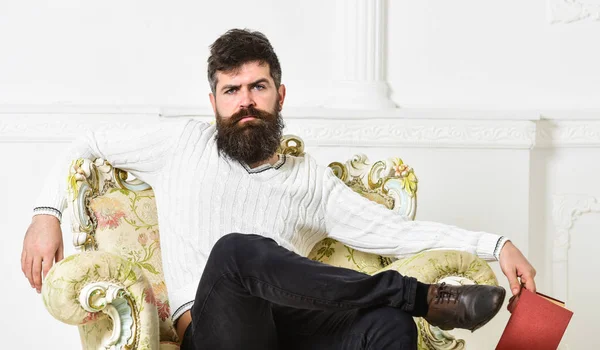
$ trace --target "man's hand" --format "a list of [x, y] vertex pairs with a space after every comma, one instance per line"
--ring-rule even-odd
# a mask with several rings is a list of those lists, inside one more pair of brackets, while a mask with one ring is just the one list
[[23, 249], [21, 259], [22, 270], [32, 286], [40, 294], [42, 285], [42, 279], [41, 272], [45, 278], [55, 259], [57, 262], [63, 259], [63, 244], [62, 233], [59, 220], [55, 217], [50, 215], [36, 215], [33, 218], [24, 238]]
[[521, 284], [524, 284], [526, 289], [535, 293], [536, 289], [534, 278], [537, 272], [520, 251], [511, 241], [507, 241], [501, 251], [499, 260], [502, 271], [508, 278], [513, 296], [519, 294], [521, 288]]

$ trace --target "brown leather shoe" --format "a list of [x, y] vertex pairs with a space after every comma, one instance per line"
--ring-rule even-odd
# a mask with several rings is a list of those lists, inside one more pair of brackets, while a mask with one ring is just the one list
[[428, 291], [427, 301], [429, 307], [427, 315], [424, 317], [431, 325], [436, 326], [444, 330], [450, 330], [456, 328], [470, 329], [472, 332], [481, 327], [491, 320], [497, 313], [500, 309], [504, 301], [505, 295], [505, 289], [501, 287], [490, 286], [486, 285], [466, 285], [456, 286], [443, 283], [431, 285]]

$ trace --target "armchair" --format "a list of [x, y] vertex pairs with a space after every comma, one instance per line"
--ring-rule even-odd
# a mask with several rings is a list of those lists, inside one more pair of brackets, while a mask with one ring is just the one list
[[[72, 211], [73, 245], [82, 252], [70, 256], [55, 265], [47, 275], [42, 291], [44, 305], [53, 316], [62, 322], [78, 326], [83, 349], [179, 349], [178, 340], [171, 319], [160, 253], [160, 238], [153, 189], [138, 179], [129, 179], [127, 173], [113, 167], [103, 159], [78, 159], [73, 162], [68, 178], [70, 190], [70, 207]], [[423, 252], [409, 258], [397, 260], [354, 250], [332, 239], [324, 239], [313, 248], [308, 258], [329, 264], [353, 269], [370, 274], [392, 269], [426, 283], [472, 283], [497, 285], [496, 277], [486, 262], [469, 253], [454, 251], [437, 251]], [[335, 162], [329, 165], [336, 175], [355, 191], [409, 219], [415, 219], [417, 180], [412, 169], [397, 158], [383, 160], [370, 164], [366, 155], [356, 155], [345, 163]], [[422, 318], [415, 318], [419, 334], [419, 349], [464, 349], [464, 341], [455, 338], [449, 333], [431, 326]], [[278, 152], [298, 156], [304, 155], [304, 143], [298, 136], [284, 136]]]

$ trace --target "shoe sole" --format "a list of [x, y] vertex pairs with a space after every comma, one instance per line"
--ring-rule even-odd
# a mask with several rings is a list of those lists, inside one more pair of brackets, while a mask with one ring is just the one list
[[486, 324], [492, 319], [496, 316], [500, 309], [501, 309], [505, 299], [506, 293], [505, 289], [503, 287], [502, 290], [502, 302], [498, 304], [497, 308], [496, 308], [489, 318], [481, 322], [471, 329], [470, 329], [472, 333]]

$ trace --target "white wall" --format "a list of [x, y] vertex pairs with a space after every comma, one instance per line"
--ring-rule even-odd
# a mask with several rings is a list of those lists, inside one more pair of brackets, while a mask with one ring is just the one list
[[[54, 153], [62, 149], [61, 144], [27, 143], [0, 143], [0, 154], [2, 158], [2, 171], [0, 171], [0, 192], [2, 196], [0, 203], [1, 220], [0, 231], [6, 241], [0, 246], [4, 276], [0, 296], [0, 308], [6, 311], [8, 317], [3, 317], [0, 322], [0, 332], [6, 340], [4, 347], [11, 349], [36, 349], [40, 348], [57, 349], [81, 349], [77, 327], [63, 324], [53, 318], [44, 307], [41, 296], [32, 289], [21, 271], [20, 262], [23, 236], [31, 219], [31, 206], [42, 180], [45, 169], [52, 164]], [[69, 235], [65, 235], [65, 256], [74, 253]], [[63, 232], [68, 233], [70, 229], [66, 220], [63, 225]]]
[[[544, 268], [541, 272], [542, 289], [551, 290], [560, 296], [575, 313], [564, 342], [572, 345], [571, 349], [600, 348], [600, 339], [588, 336], [598, 329], [593, 320], [600, 309], [600, 302], [591, 295], [590, 288], [597, 288], [597, 283], [593, 279], [593, 274], [600, 269], [597, 249], [600, 231], [600, 182], [598, 181], [600, 173], [600, 148], [578, 148], [538, 149], [534, 155], [536, 162], [542, 163], [538, 169], [539, 173], [536, 191], [541, 189], [533, 200], [539, 208], [537, 217], [530, 233], [530, 241], [535, 241], [538, 245], [534, 257]], [[566, 253], [566, 259], [561, 259], [562, 253]]]
[[[398, 155], [415, 168], [420, 180], [418, 219], [433, 220], [510, 236], [534, 263], [539, 272], [538, 287], [548, 293], [562, 293], [561, 284], [567, 287], [566, 302], [577, 313], [566, 339], [571, 349], [592, 348], [591, 340], [577, 336], [593, 328], [591, 309], [582, 303], [590, 272], [599, 265], [591, 256], [597, 237], [598, 214], [591, 208], [591, 213], [559, 221], [568, 212], [600, 197], [598, 185], [600, 143], [600, 49], [596, 43], [600, 29], [593, 0], [574, 2], [551, 0], [487, 2], [465, 1], [386, 1], [385, 6], [385, 76], [395, 104], [406, 108], [394, 110], [333, 110], [319, 107], [339, 91], [334, 69], [341, 64], [334, 49], [353, 41], [336, 31], [335, 20], [364, 0], [283, 2], [279, 1], [247, 2], [140, 1], [0, 2], [0, 194], [0, 230], [8, 240], [2, 246], [5, 288], [0, 289], [0, 308], [12, 316], [2, 318], [1, 333], [21, 342], [20, 348], [78, 348], [79, 340], [75, 328], [52, 320], [20, 271], [22, 237], [29, 222], [31, 203], [55, 154], [81, 129], [107, 123], [117, 126], [141, 122], [163, 115], [209, 115], [205, 67], [209, 44], [230, 27], [249, 27], [263, 31], [271, 40], [281, 60], [288, 97], [284, 111], [289, 131], [304, 137], [309, 151], [323, 163], [344, 159], [360, 151], [373, 159]], [[456, 332], [468, 340], [468, 349], [493, 349], [510, 314], [504, 309], [488, 326], [472, 334]], [[556, 266], [566, 266], [566, 275], [553, 268], [555, 237], [566, 232], [571, 238], [568, 261]], [[593, 15], [584, 19], [573, 5]], [[508, 285], [494, 262], [501, 284]], [[64, 242], [69, 243], [68, 225]], [[550, 25], [549, 16], [559, 22]]]
[[[600, 31], [599, 22], [590, 20], [581, 20], [568, 25], [560, 24], [550, 25], [547, 17], [551, 14], [546, 6], [568, 1], [537, 0], [529, 1], [489, 1], [456, 0], [452, 1], [389, 1], [389, 32], [388, 79], [393, 90], [394, 100], [402, 106], [435, 106], [504, 109], [580, 109], [600, 107], [600, 72], [597, 63], [600, 59], [600, 52], [596, 44]], [[574, 5], [589, 3], [600, 5], [599, 1], [573, 1]]]
[[[121, 105], [207, 105], [209, 89], [206, 80], [206, 61], [208, 57], [208, 46], [221, 34], [234, 27], [262, 30], [269, 37], [277, 52], [284, 68], [283, 77], [292, 89], [288, 102], [299, 106], [319, 97], [308, 93], [314, 85], [321, 85], [328, 80], [328, 61], [331, 27], [329, 16], [334, 13], [332, 3], [313, 0], [303, 2], [301, 6], [273, 0], [263, 1], [257, 6], [254, 2], [142, 1], [106, 1], [90, 3], [84, 1], [65, 0], [57, 2], [40, 1], [28, 2], [0, 2], [0, 40], [4, 54], [0, 55], [0, 104], [68, 104]], [[293, 93], [297, 90], [307, 92]]]

